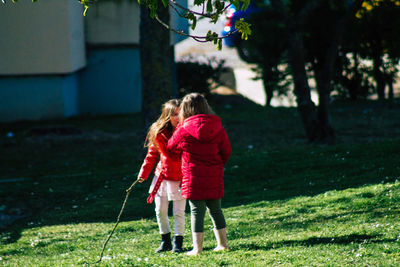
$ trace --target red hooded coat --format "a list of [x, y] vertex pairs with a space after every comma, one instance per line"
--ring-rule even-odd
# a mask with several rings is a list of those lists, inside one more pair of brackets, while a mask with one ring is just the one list
[[220, 118], [214, 115], [199, 114], [186, 119], [180, 127], [176, 129], [172, 137], [169, 139], [167, 149], [174, 153], [181, 153], [182, 165], [182, 194], [184, 198], [194, 200], [218, 199], [223, 197], [224, 193], [223, 177], [224, 167], [230, 156], [231, 152], [231, 146], [225, 129], [222, 127]]
[[157, 147], [153, 144], [149, 146], [148, 152], [141, 167], [138, 177], [142, 178], [146, 180], [147, 179], [155, 164], [158, 162], [155, 172], [155, 175], [159, 177], [162, 176], [164, 180], [181, 181], [182, 179], [181, 166], [181, 162], [180, 155], [178, 154], [169, 153], [166, 149], [167, 143], [171, 135], [167, 130], [164, 130], [156, 136]]

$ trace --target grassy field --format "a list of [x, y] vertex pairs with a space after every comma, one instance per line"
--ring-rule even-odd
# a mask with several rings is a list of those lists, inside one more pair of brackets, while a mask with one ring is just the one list
[[[216, 106], [216, 111], [221, 117], [232, 143], [233, 153], [225, 172], [225, 194], [223, 205], [231, 251], [217, 253], [212, 250], [215, 245], [211, 221], [206, 219], [205, 251], [201, 256], [193, 257], [173, 253], [153, 254], [160, 240], [154, 213], [154, 206], [146, 204], [148, 182], [138, 185], [131, 194], [120, 224], [108, 245], [103, 260], [98, 266], [364, 266], [400, 266], [400, 107], [398, 103], [390, 110], [384, 103], [374, 102], [342, 103], [332, 104], [332, 120], [338, 136], [336, 145], [307, 145], [297, 110], [290, 108], [264, 108], [250, 104]], [[135, 179], [143, 158], [141, 117], [134, 115], [71, 118], [66, 120], [1, 124], [0, 133], [0, 216], [21, 218], [0, 230], [0, 266], [80, 266], [97, 260], [104, 241], [113, 227], [125, 196], [125, 191]], [[37, 135], [34, 129], [55, 126], [73, 126], [82, 133], [74, 135]], [[191, 249], [190, 218], [187, 209], [184, 249]]]

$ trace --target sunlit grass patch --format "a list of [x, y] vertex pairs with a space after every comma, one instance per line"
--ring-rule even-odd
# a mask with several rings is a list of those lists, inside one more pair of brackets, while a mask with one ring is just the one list
[[[400, 263], [400, 223], [398, 219], [400, 211], [400, 182], [372, 185], [338, 191], [330, 191], [311, 197], [294, 197], [286, 200], [264, 201], [224, 209], [228, 227], [228, 235], [231, 248], [229, 252], [216, 253], [211, 250], [215, 245], [210, 219], [206, 219], [206, 232], [203, 255], [196, 257], [188, 257], [183, 254], [176, 255], [172, 253], [154, 254], [153, 250], [157, 247], [159, 240], [158, 229], [154, 219], [135, 220], [121, 223], [106, 249], [103, 260], [100, 266], [119, 265], [143, 266], [148, 265], [169, 266], [174, 265], [193, 266], [252, 265], [256, 266], [269, 265], [366, 265], [396, 265]], [[1, 261], [4, 266], [68, 266], [79, 265], [97, 260], [104, 240], [114, 225], [110, 223], [83, 223], [35, 227], [23, 230], [18, 241], [10, 244], [3, 242], [0, 251]], [[186, 229], [184, 248], [189, 249], [191, 240], [189, 229]], [[2, 234], [2, 239], [6, 240], [6, 234]], [[185, 220], [189, 223], [189, 216]]]

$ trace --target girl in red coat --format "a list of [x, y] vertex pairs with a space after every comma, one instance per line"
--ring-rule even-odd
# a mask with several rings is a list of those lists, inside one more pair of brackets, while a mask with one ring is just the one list
[[169, 140], [167, 149], [172, 152], [181, 154], [182, 164], [182, 193], [184, 198], [189, 200], [191, 211], [191, 224], [193, 240], [193, 249], [186, 254], [191, 255], [196, 255], [202, 252], [204, 235], [204, 219], [206, 208], [212, 220], [214, 227], [214, 231], [217, 241], [216, 251], [228, 249], [225, 220], [221, 207], [221, 199], [224, 194], [223, 178], [224, 166], [227, 162], [231, 153], [231, 146], [226, 132], [222, 126], [220, 118], [216, 116], [203, 96], [197, 93], [193, 93], [185, 96], [180, 107], [180, 118], [181, 124], [176, 130], [173, 135]]
[[[181, 161], [179, 155], [168, 153], [166, 149], [167, 143], [179, 121], [179, 100], [174, 99], [165, 103], [162, 108], [162, 113], [155, 123], [153, 123], [148, 132], [145, 144], [148, 148], [148, 152], [138, 176], [139, 183], [147, 179], [155, 164], [158, 162], [153, 180], [149, 191], [150, 195], [146, 202], [150, 203], [155, 199], [155, 208], [157, 220], [161, 237], [161, 244], [155, 253], [172, 250], [175, 252], [181, 252], [184, 232], [185, 220], [185, 210], [186, 200], [182, 197], [181, 188], [182, 173], [181, 172]], [[171, 232], [168, 217], [168, 209], [169, 201], [173, 201], [174, 231], [174, 241], [172, 247], [171, 238]]]

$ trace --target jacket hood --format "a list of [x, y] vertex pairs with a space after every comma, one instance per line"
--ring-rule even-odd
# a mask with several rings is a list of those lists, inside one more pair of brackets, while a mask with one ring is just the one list
[[218, 116], [206, 114], [195, 115], [190, 117], [185, 120], [183, 124], [183, 128], [192, 136], [196, 139], [200, 141], [209, 141], [216, 137], [221, 130], [222, 130], [222, 126], [220, 118]]

